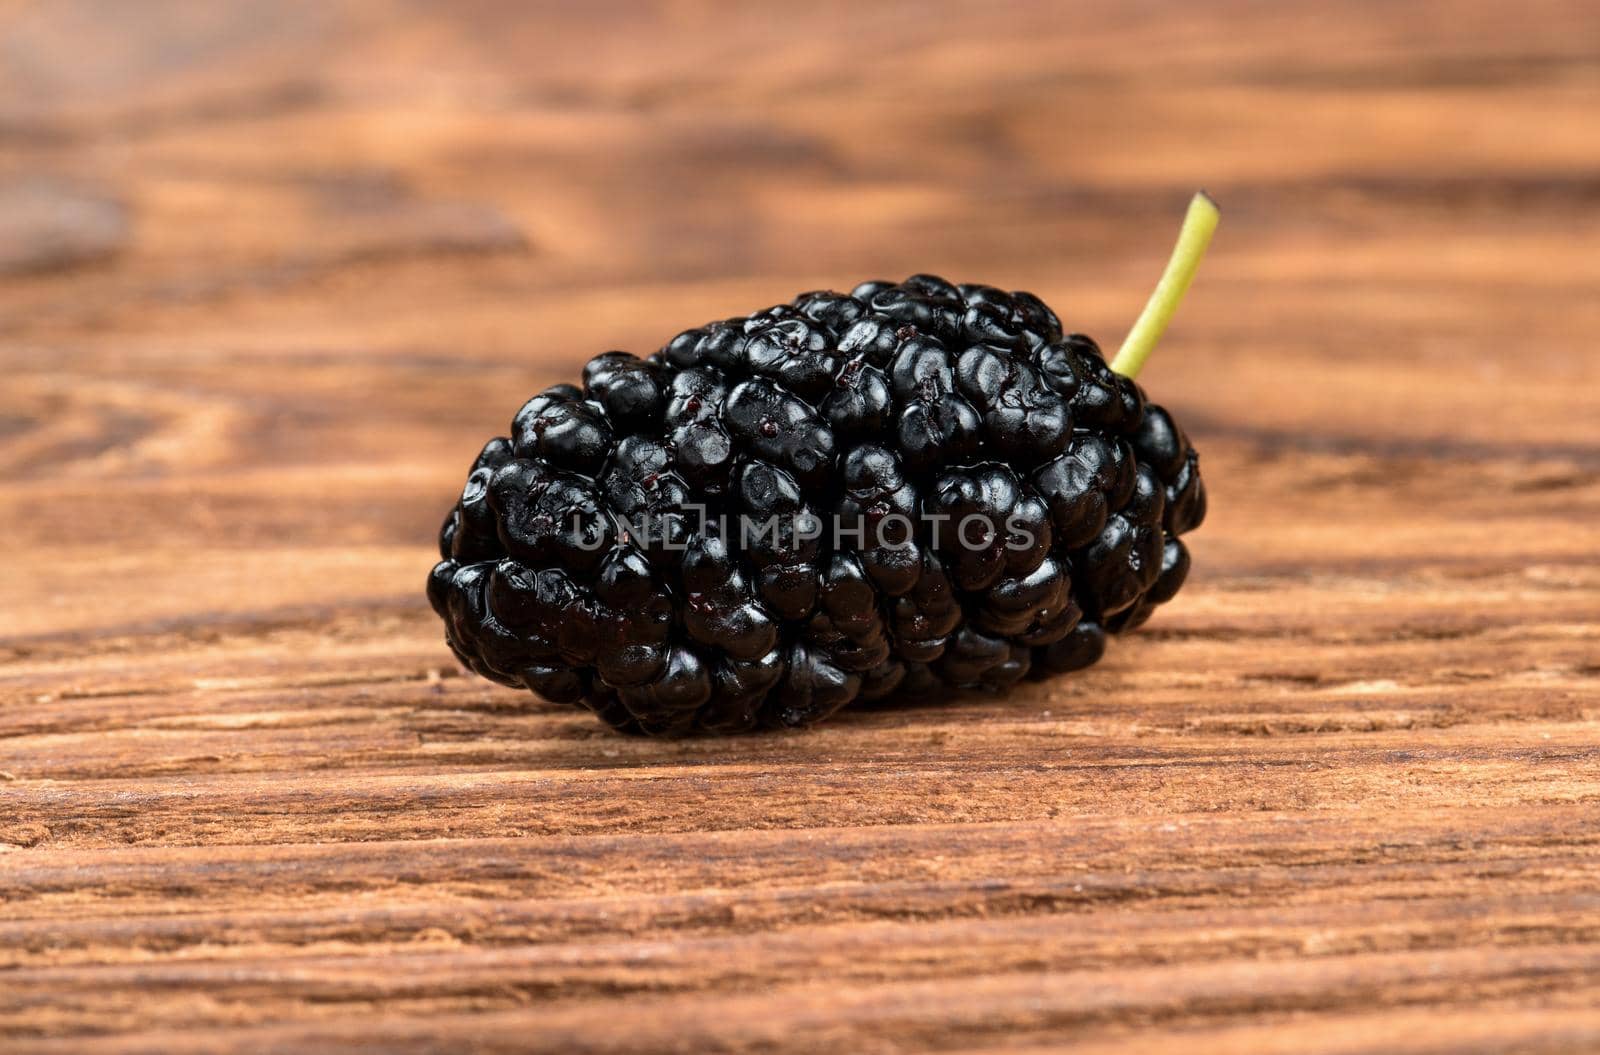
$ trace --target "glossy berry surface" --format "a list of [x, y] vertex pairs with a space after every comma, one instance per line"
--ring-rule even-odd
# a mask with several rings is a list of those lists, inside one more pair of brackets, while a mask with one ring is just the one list
[[1136, 628], [1180, 589], [1190, 565], [1182, 535], [1201, 524], [1207, 506], [1196, 453], [1171, 415], [1109, 366], [1092, 339], [1063, 332], [1055, 313], [1033, 295], [919, 275], [900, 283], [866, 282], [848, 294], [812, 291], [776, 307], [683, 332], [647, 359], [610, 351], [589, 361], [578, 385], [558, 384], [533, 397], [480, 453], [443, 528], [427, 591], [457, 657], [478, 674], [556, 702], [584, 705], [619, 730], [663, 736], [811, 724], [856, 701], [930, 697], [946, 690], [1002, 691], [1023, 677], [1067, 673], [1098, 661], [1110, 635]]

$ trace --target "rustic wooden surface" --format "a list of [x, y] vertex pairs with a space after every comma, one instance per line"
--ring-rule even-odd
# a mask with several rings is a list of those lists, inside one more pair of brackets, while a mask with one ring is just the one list
[[[912, 1049], [1244, 1052], [1555, 1051], [1600, 1048], [1600, 13], [1592, 3], [756, 4], [139, 3], [0, 0], [0, 1047], [7, 1051], [896, 1051]], [[1146, 379], [1201, 443], [1213, 504], [1185, 595], [1090, 673], [1000, 699], [852, 714], [810, 733], [658, 744], [614, 738], [589, 719], [460, 674], [421, 595], [434, 530], [471, 457], [528, 393], [610, 346], [648, 351], [682, 327], [812, 288], [926, 270], [1038, 290], [1077, 327], [1117, 341], [1157, 275], [1188, 192], [1204, 183], [1227, 211], [1208, 269]]]

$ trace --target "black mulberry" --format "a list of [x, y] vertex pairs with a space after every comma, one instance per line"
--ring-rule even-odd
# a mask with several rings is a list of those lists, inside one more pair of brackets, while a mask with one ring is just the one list
[[480, 675], [561, 703], [583, 704], [619, 730], [664, 735], [811, 724], [849, 703], [945, 689], [1003, 690], [1021, 678], [1076, 670], [1100, 659], [1108, 636], [1138, 626], [1180, 589], [1190, 563], [1181, 535], [1200, 525], [1206, 505], [1195, 452], [1174, 417], [1108, 364], [1092, 339], [1062, 332], [1058, 317], [1036, 297], [919, 274], [900, 283], [866, 282], [847, 294], [812, 291], [774, 308], [684, 332], [647, 359], [610, 351], [588, 362], [579, 386], [557, 384], [524, 404], [505, 437], [485, 445], [443, 530], [427, 593], [457, 657]]

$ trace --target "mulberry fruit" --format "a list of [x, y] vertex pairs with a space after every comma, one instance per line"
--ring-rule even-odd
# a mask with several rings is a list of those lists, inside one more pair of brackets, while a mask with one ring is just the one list
[[621, 731], [665, 735], [812, 724], [850, 703], [957, 688], [1000, 692], [1024, 677], [1070, 672], [1098, 661], [1110, 636], [1139, 626], [1180, 589], [1191, 564], [1182, 536], [1202, 523], [1207, 503], [1195, 451], [1177, 422], [1132, 379], [1191, 277], [1216, 213], [1198, 198], [1167, 274], [1113, 366], [1089, 337], [1064, 332], [1056, 314], [1035, 296], [926, 275], [798, 296], [790, 303], [683, 332], [646, 359], [614, 350], [589, 361], [580, 386], [558, 384], [533, 397], [479, 454], [443, 527], [427, 593], [456, 656], [477, 674], [555, 702], [583, 705]]

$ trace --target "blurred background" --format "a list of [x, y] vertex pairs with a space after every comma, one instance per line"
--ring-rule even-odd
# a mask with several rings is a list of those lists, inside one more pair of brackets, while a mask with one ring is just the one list
[[[81, 560], [11, 566], [12, 590], [78, 609], [68, 623], [161, 618], [212, 592], [220, 609], [359, 601], [416, 606], [429, 536], [483, 438], [501, 430], [523, 397], [612, 346], [647, 353], [685, 327], [822, 288], [925, 270], [1039, 292], [1075, 327], [1114, 347], [1149, 291], [1191, 190], [1205, 185], [1224, 206], [1224, 227], [1201, 282], [1145, 383], [1179, 413], [1206, 452], [1217, 520], [1201, 538], [1200, 579], [1247, 555], [1295, 565], [1326, 541], [1305, 515], [1271, 520], [1283, 475], [1347, 490], [1377, 483], [1426, 490], [1429, 453], [1517, 454], [1505, 476], [1592, 469], [1600, 233], [1600, 16], [1590, 3], [1421, 3], [702, 3], [139, 2], [0, 3], [0, 434], [9, 554], [83, 545]], [[31, 606], [11, 613], [12, 632], [61, 627], [62, 612]], [[1399, 534], [1381, 544], [1427, 551], [1472, 540]], [[111, 609], [100, 590], [110, 580], [124, 587]]]
[[[0, 459], [8, 554], [82, 546], [73, 562], [21, 560], [7, 566], [11, 597], [51, 598], [7, 613], [14, 634], [166, 617], [211, 594], [219, 610], [365, 601], [417, 615], [428, 539], [481, 440], [503, 428], [523, 397], [609, 347], [648, 353], [683, 328], [819, 288], [924, 271], [1037, 291], [1075, 327], [1115, 347], [1157, 277], [1189, 193], [1205, 185], [1223, 205], [1225, 224], [1198, 287], [1144, 382], [1184, 420], [1205, 451], [1216, 519], [1199, 540], [1198, 580], [1240, 556], [1294, 565], [1326, 541], [1304, 515], [1268, 522], [1286, 477], [1359, 489], [1364, 469], [1433, 497], [1422, 460], [1441, 449], [1493, 460], [1506, 444], [1557, 477], [1593, 463], [1600, 228], [1600, 16], [1589, 2], [1403, 2], [778, 3], [644, 2], [123, 2], [2, 0], [0, 10]], [[1399, 533], [1366, 544], [1425, 552], [1473, 541]]]
[[[1583, 541], [1544, 531], [1550, 513], [1592, 508], [1597, 427], [1595, 334], [1600, 331], [1600, 15], [1590, 2], [1400, 2], [1013, 3], [403, 2], [6, 2], [0, 2], [0, 507], [10, 635], [56, 639], [183, 620], [297, 618], [306, 612], [365, 610], [418, 630], [417, 648], [444, 661], [419, 590], [437, 523], [483, 438], [502, 431], [523, 397], [613, 346], [646, 354], [683, 328], [819, 288], [924, 271], [1037, 291], [1075, 328], [1115, 347], [1158, 274], [1188, 195], [1205, 185], [1224, 206], [1224, 227], [1192, 298], [1143, 381], [1184, 420], [1205, 453], [1214, 506], [1194, 582], [1351, 568], [1363, 561], [1472, 563], [1497, 537], [1527, 538], [1527, 561], [1567, 560]], [[1485, 522], [1481, 498], [1512, 491], [1520, 503]], [[1203, 585], [1167, 618], [1206, 617]]]

